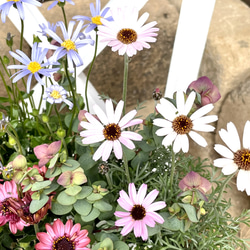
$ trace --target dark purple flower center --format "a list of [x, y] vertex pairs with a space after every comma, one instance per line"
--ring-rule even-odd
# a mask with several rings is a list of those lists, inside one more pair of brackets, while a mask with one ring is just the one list
[[134, 42], [136, 42], [137, 38], [137, 33], [132, 29], [128, 28], [124, 28], [119, 31], [117, 35], [117, 39], [121, 42], [125, 44], [130, 44]]
[[184, 115], [181, 115], [177, 117], [173, 120], [172, 125], [173, 130], [178, 134], [186, 134], [190, 132], [193, 126], [193, 124], [190, 118]]
[[146, 216], [146, 212], [145, 208], [141, 205], [134, 205], [131, 211], [131, 215], [134, 220], [141, 220]]
[[120, 137], [121, 133], [121, 129], [119, 125], [114, 123], [113, 123], [106, 125], [103, 131], [103, 136], [104, 134], [105, 139], [115, 141], [113, 140], [117, 140]]
[[0, 208], [1, 214], [7, 218], [9, 222], [10, 221], [13, 222], [17, 222], [21, 219], [9, 209], [11, 206], [11, 205], [7, 198], [5, 201], [4, 199], [4, 201], [0, 203]]
[[75, 242], [70, 240], [69, 238], [64, 235], [65, 236], [62, 236], [56, 239], [53, 243], [53, 248], [51, 249], [56, 250], [73, 250], [77, 249], [75, 247]]
[[233, 159], [235, 163], [236, 163], [239, 168], [239, 169], [248, 170], [249, 172], [250, 168], [250, 150], [246, 149], [241, 149], [234, 153], [234, 159]]

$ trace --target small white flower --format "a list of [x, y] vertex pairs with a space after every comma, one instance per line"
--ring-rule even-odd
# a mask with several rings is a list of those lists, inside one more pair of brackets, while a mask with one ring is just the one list
[[215, 115], [203, 116], [212, 110], [214, 106], [211, 104], [204, 106], [196, 111], [189, 117], [188, 115], [193, 105], [195, 98], [195, 92], [191, 92], [185, 103], [184, 94], [182, 91], [178, 91], [176, 100], [177, 108], [169, 101], [164, 98], [161, 99], [159, 104], [157, 104], [156, 108], [158, 111], [164, 118], [158, 118], [154, 119], [153, 124], [162, 128], [158, 129], [155, 133], [159, 136], [165, 136], [162, 142], [162, 144], [166, 147], [173, 143], [173, 151], [177, 154], [181, 149], [185, 154], [189, 149], [189, 144], [188, 135], [198, 144], [204, 147], [208, 145], [205, 139], [195, 131], [211, 132], [216, 128], [207, 124], [215, 121], [219, 118]]
[[227, 130], [223, 129], [219, 130], [219, 134], [221, 138], [227, 146], [227, 147], [219, 144], [215, 144], [214, 148], [220, 155], [225, 158], [219, 158], [214, 161], [214, 166], [222, 168], [222, 173], [226, 175], [232, 174], [239, 169], [237, 180], [237, 187], [240, 192], [246, 190], [247, 195], [250, 195], [250, 139], [249, 141], [250, 135], [250, 121], [247, 121], [244, 128], [243, 137], [242, 144], [243, 142], [243, 148], [241, 145], [240, 139], [235, 125], [231, 121], [227, 125]]

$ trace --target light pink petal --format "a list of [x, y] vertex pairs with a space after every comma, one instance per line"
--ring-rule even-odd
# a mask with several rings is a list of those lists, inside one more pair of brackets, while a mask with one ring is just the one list
[[134, 119], [130, 121], [128, 123], [122, 127], [122, 129], [126, 129], [125, 128], [140, 124], [144, 123], [143, 122], [143, 120], [141, 119]]
[[10, 220], [9, 224], [9, 228], [12, 233], [12, 234], [16, 234], [17, 232], [17, 227], [15, 222], [11, 222]]
[[149, 216], [147, 213], [146, 215], [143, 219], [144, 223], [150, 227], [154, 227], [155, 226], [155, 222], [152, 216], [151, 217], [149, 212]]
[[47, 154], [47, 149], [49, 145], [47, 144], [43, 144], [38, 146], [37, 145], [34, 149], [34, 152], [37, 158], [40, 159], [46, 156]]
[[141, 227], [141, 236], [144, 241], [146, 241], [148, 238], [148, 231], [145, 223], [142, 222]]
[[159, 210], [165, 207], [166, 207], [166, 203], [163, 201], [157, 201], [159, 202], [155, 202], [151, 204], [147, 207], [147, 212], [151, 212]]
[[117, 159], [122, 159], [123, 153], [121, 144], [119, 140], [114, 140], [113, 143], [114, 153]]
[[156, 222], [161, 224], [165, 222], [164, 221], [163, 217], [158, 214], [159, 213], [153, 212], [148, 212], [147, 215], [151, 217], [151, 219], [152, 217], [155, 222], [156, 220]]
[[102, 124], [106, 125], [110, 123], [109, 122], [107, 116], [103, 110], [97, 105], [95, 104], [93, 107], [93, 108], [95, 112]]
[[[122, 235], [124, 236], [131, 232], [133, 229], [134, 225], [134, 221], [132, 220], [130, 220], [124, 227], [121, 232]], [[117, 221], [116, 222], [117, 224]]]
[[121, 136], [126, 138], [129, 139], [137, 141], [141, 141], [142, 140], [142, 136], [139, 134], [135, 132], [129, 131], [122, 131]]
[[38, 232], [40, 233], [36, 233], [38, 234], [36, 235], [38, 239], [40, 242], [49, 246], [51, 246], [53, 244], [53, 240], [51, 236], [51, 235], [48, 234], [44, 232]]
[[120, 100], [116, 107], [114, 115], [114, 123], [118, 124], [119, 121], [121, 117], [123, 109], [124, 103], [121, 99], [121, 102]]
[[160, 191], [158, 191], [155, 189], [153, 190], [148, 194], [144, 200], [141, 205], [147, 209], [151, 203], [155, 200], [159, 192]]
[[133, 204], [137, 204], [137, 194], [136, 189], [134, 183], [129, 183], [128, 191], [129, 195], [130, 198], [133, 203]]
[[137, 113], [137, 112], [136, 110], [132, 110], [123, 117], [118, 124], [121, 128], [122, 127], [125, 126], [128, 122], [132, 120]]
[[108, 118], [108, 122], [109, 124], [111, 123], [115, 123], [114, 109], [113, 104], [111, 100], [112, 99], [108, 99], [105, 104], [107, 117]]
[[[80, 223], [75, 224], [71, 229], [70, 232], [70, 236], [72, 236], [78, 232], [80, 232], [81, 228], [81, 227]], [[65, 232], [68, 232], [66, 230], [65, 228]], [[88, 232], [85, 232], [84, 237], [85, 235], [85, 234]]]
[[52, 143], [48, 146], [47, 150], [47, 154], [49, 155], [53, 155], [57, 153], [61, 147], [61, 141], [56, 141]]
[[85, 112], [85, 116], [88, 121], [92, 124], [92, 129], [93, 127], [94, 125], [94, 128], [99, 129], [103, 129], [103, 124], [102, 124], [91, 114], [87, 112], [86, 114]]
[[118, 219], [115, 223], [116, 226], [124, 226], [131, 222], [132, 221], [132, 217], [130, 216], [128, 216], [121, 219]]
[[89, 136], [87, 137], [82, 139], [82, 143], [85, 144], [90, 144], [102, 141], [105, 139], [104, 135], [99, 134], [95, 134], [97, 135]]
[[123, 218], [124, 217], [130, 217], [131, 219], [130, 212], [116, 211], [114, 214], [115, 216]]
[[53, 229], [56, 236], [57, 237], [63, 236], [65, 232], [64, 227], [64, 226], [63, 222], [59, 219], [57, 219], [52, 226]]
[[147, 189], [147, 185], [143, 183], [140, 187], [137, 194], [137, 200], [136, 204], [140, 204], [140, 206], [143, 202], [146, 195]]
[[51, 225], [47, 223], [46, 223], [45, 227], [49, 235], [53, 238], [57, 238], [57, 236], [56, 236], [54, 231]]
[[128, 148], [132, 150], [133, 148], [134, 150], [135, 146], [133, 142], [131, 140], [121, 136], [119, 139], [119, 141], [123, 144]]
[[134, 233], [135, 237], [139, 237], [142, 236], [142, 227], [143, 221], [141, 220], [135, 220], [134, 225]]

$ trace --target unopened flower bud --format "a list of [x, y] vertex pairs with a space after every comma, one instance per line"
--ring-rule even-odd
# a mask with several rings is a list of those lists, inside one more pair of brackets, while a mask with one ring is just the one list
[[18, 155], [13, 161], [12, 163], [13, 169], [17, 170], [18, 169], [22, 170], [26, 168], [27, 166], [27, 162], [26, 158], [22, 155]]
[[107, 162], [103, 162], [99, 164], [98, 168], [98, 172], [103, 175], [106, 175], [104, 174], [108, 173], [109, 169]]
[[56, 133], [59, 138], [62, 139], [66, 136], [66, 131], [64, 129], [60, 128], [59, 128]]
[[7, 56], [3, 56], [3, 63], [7, 65], [8, 65], [10, 61], [8, 57]]
[[32, 112], [33, 116], [38, 116], [39, 112], [37, 109], [33, 109]]
[[153, 91], [153, 95], [152, 96], [155, 101], [156, 99], [156, 101], [161, 99], [162, 98], [162, 94], [159, 88], [157, 88]]
[[204, 208], [200, 208], [200, 213], [201, 215], [205, 215], [206, 213], [206, 212]]
[[189, 203], [190, 204], [192, 200], [192, 196], [188, 195], [189, 196], [185, 196], [182, 200], [183, 203]]
[[57, 72], [53, 74], [54, 79], [57, 83], [58, 82], [62, 79], [62, 74]]
[[49, 117], [47, 115], [43, 114], [42, 116], [42, 120], [44, 123], [48, 123], [49, 121]]
[[14, 138], [10, 136], [9, 135], [9, 140], [8, 141], [11, 146], [17, 145], [16, 144], [16, 142]]
[[9, 31], [7, 34], [6, 41], [6, 43], [8, 47], [12, 48], [13, 44], [13, 39], [14, 35], [13, 37]]

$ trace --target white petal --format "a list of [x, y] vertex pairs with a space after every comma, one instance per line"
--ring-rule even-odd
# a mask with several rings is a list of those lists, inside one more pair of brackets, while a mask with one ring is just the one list
[[249, 197], [250, 193], [250, 184], [249, 186], [250, 180], [250, 171], [247, 171], [247, 175], [248, 175], [247, 179], [247, 183], [248, 183], [246, 187], [246, 192]]
[[239, 191], [244, 191], [246, 188], [248, 184], [249, 186], [249, 175], [245, 172], [249, 172], [241, 169], [238, 173], [237, 180], [237, 187]]
[[101, 129], [103, 129], [103, 125], [92, 115], [89, 113], [85, 113], [85, 116], [88, 121], [92, 124], [92, 128]]
[[243, 137], [243, 147], [249, 149], [250, 149], [250, 138], [249, 140], [250, 136], [250, 121], [247, 121], [244, 128]]
[[95, 104], [93, 107], [94, 110], [96, 114], [102, 123], [105, 125], [109, 124], [108, 118], [107, 117], [105, 113], [99, 106]]
[[170, 121], [173, 121], [176, 116], [176, 112], [177, 110], [172, 103], [167, 100], [163, 98], [160, 100], [160, 104], [157, 104], [156, 107], [157, 111], [166, 119]]
[[230, 159], [234, 159], [234, 155], [232, 151], [230, 151], [227, 147], [223, 146], [225, 145], [215, 144], [214, 149], [216, 151], [221, 155], [226, 158]]
[[163, 144], [166, 148], [167, 147], [172, 144], [172, 143], [175, 139], [177, 135], [177, 133], [173, 131], [173, 132], [169, 134], [165, 137], [164, 138], [162, 142], [162, 146]]
[[232, 165], [227, 165], [226, 167], [222, 168], [222, 173], [225, 175], [230, 175], [236, 171], [237, 171], [238, 167], [235, 163], [230, 164]]
[[238, 149], [236, 150], [241, 149], [241, 144], [238, 132], [235, 126], [232, 122], [229, 122], [227, 125], [227, 130], [230, 137], [232, 137], [232, 141], [233, 140], [235, 144], [235, 148], [236, 148]]
[[186, 135], [182, 135], [180, 136], [181, 142], [181, 147], [183, 152], [186, 153], [188, 152], [189, 148], [189, 140], [187, 135], [185, 134]]
[[234, 162], [232, 159], [222, 158], [217, 158], [219, 159], [215, 159], [213, 163], [214, 165], [214, 166], [222, 168], [235, 163]]
[[195, 132], [194, 131], [190, 131], [189, 134], [190, 137], [198, 144], [203, 147], [206, 147], [207, 146], [207, 142], [206, 141], [202, 136]]
[[195, 98], [196, 96], [196, 94], [193, 90], [189, 95], [186, 101], [183, 112], [183, 115], [188, 115], [188, 114], [190, 111], [194, 103]]
[[166, 127], [159, 129], [155, 132], [156, 134], [156, 135], [160, 136], [164, 136], [172, 132], [174, 130], [171, 128], [164, 128]]
[[240, 143], [237, 139], [235, 142], [235, 136], [232, 136], [232, 135], [228, 133], [229, 132], [223, 129], [222, 128], [219, 132], [219, 134], [221, 138], [230, 149], [234, 152], [235, 152], [240, 149], [239, 146], [240, 146], [239, 143]]
[[132, 110], [123, 117], [118, 124], [121, 128], [122, 127], [126, 125], [130, 120], [132, 120], [137, 113], [137, 112], [136, 110]]
[[116, 123], [116, 125], [119, 121], [121, 117], [122, 112], [124, 104], [124, 103], [121, 99], [121, 102], [120, 100], [116, 107], [115, 112], [114, 123]]
[[123, 153], [121, 144], [119, 140], [114, 140], [113, 143], [114, 153], [117, 159], [122, 159]]
[[165, 127], [169, 128], [172, 128], [172, 122], [169, 121], [165, 119], [159, 118], [157, 118], [153, 120], [153, 124], [157, 126], [167, 128]]
[[211, 111], [213, 108], [214, 107], [213, 104], [210, 104], [206, 105], [200, 108], [191, 115], [190, 118], [191, 120], [195, 120], [201, 117]]
[[109, 99], [110, 100], [106, 100], [105, 106], [106, 108], [106, 112], [108, 119], [108, 123], [114, 123], [114, 110], [112, 101]]
[[176, 96], [176, 102], [178, 113], [178, 115], [180, 115], [184, 113], [184, 106], [185, 108], [184, 104], [185, 102], [184, 95], [183, 91], [177, 91]]
[[214, 131], [215, 129], [216, 128], [211, 125], [203, 124], [199, 124], [201, 125], [194, 125], [192, 129], [197, 131], [210, 132]]
[[218, 120], [218, 116], [216, 115], [209, 115], [207, 116], [201, 117], [192, 121], [194, 125], [197, 125], [210, 123]]
[[85, 144], [90, 144], [102, 141], [106, 138], [102, 135], [92, 135], [94, 136], [89, 136], [83, 139], [82, 138], [82, 143]]
[[104, 144], [105, 142], [104, 150], [103, 148], [102, 160], [104, 161], [108, 160], [108, 159], [110, 156], [111, 152], [113, 148], [114, 143], [112, 142], [114, 141], [105, 141]]

